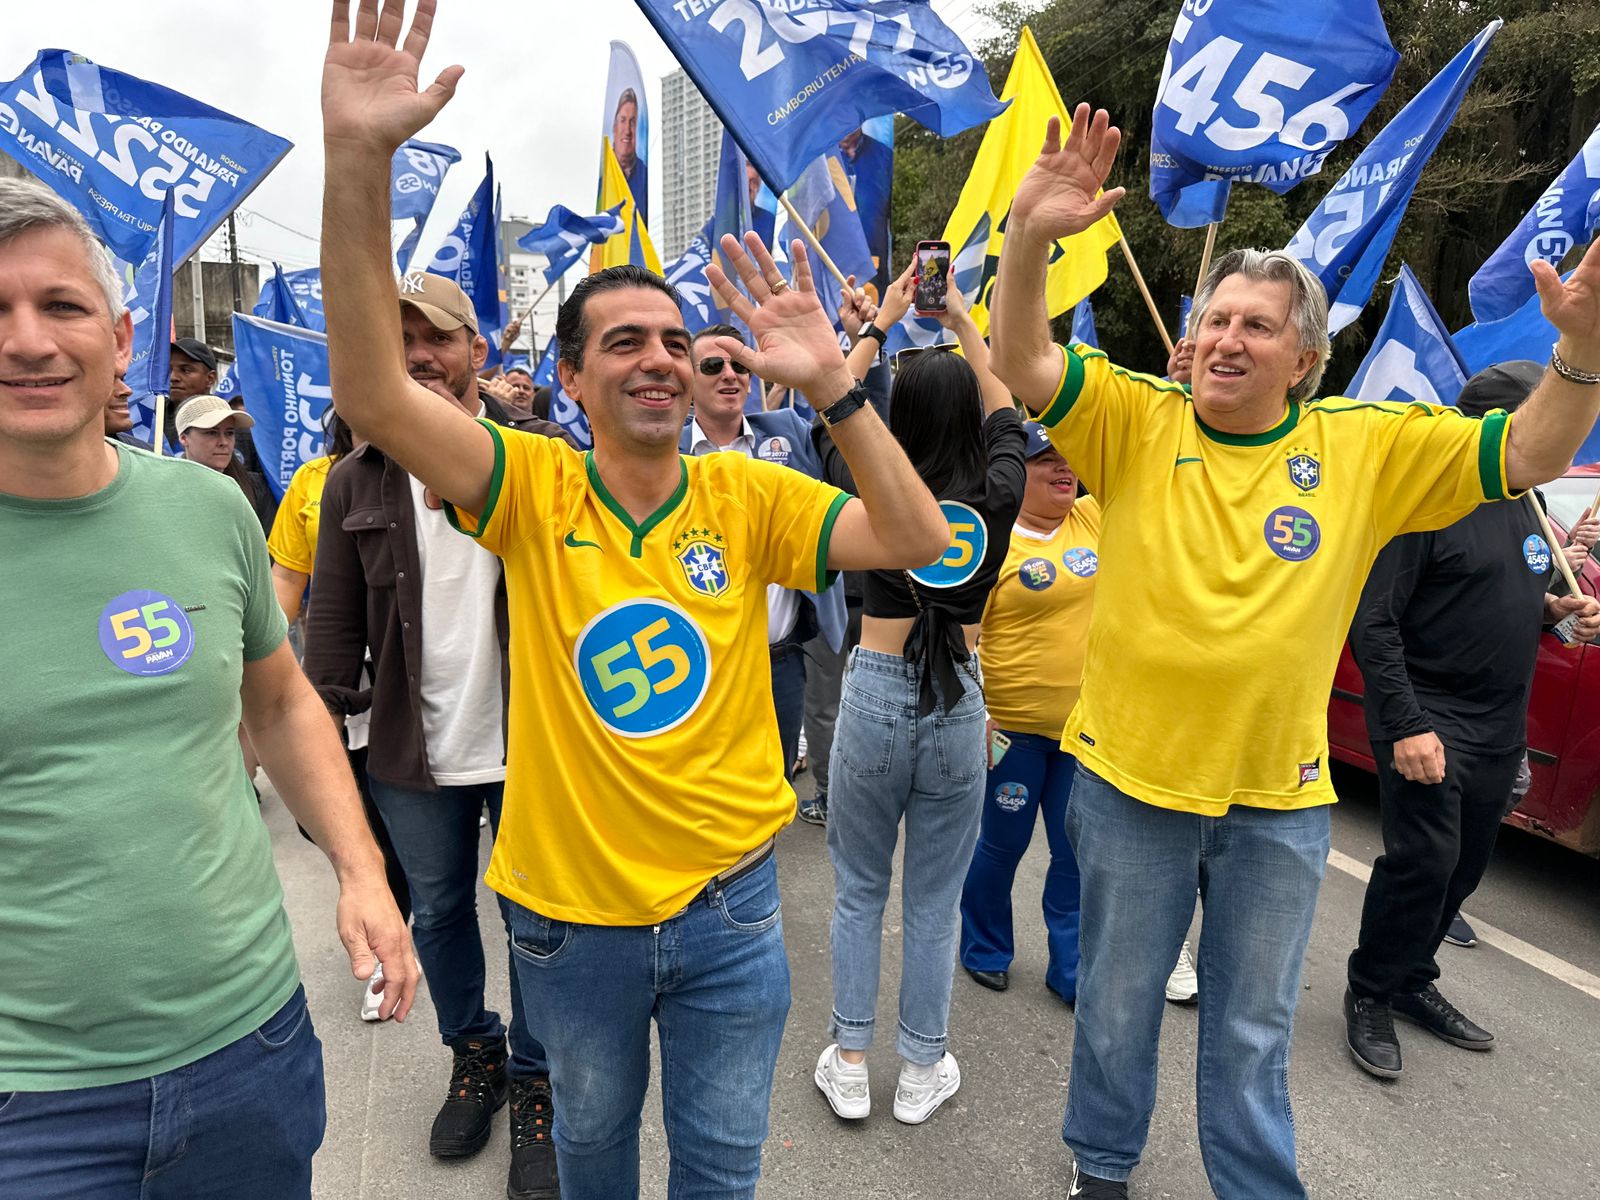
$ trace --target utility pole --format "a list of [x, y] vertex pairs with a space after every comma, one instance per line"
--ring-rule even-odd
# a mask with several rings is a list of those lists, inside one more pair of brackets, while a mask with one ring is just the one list
[[238, 248], [238, 240], [235, 213], [231, 210], [228, 216], [228, 231], [231, 266], [230, 271], [233, 296], [233, 308], [235, 312], [243, 312], [240, 275], [240, 262]]
[[200, 251], [198, 247], [189, 260], [192, 288], [192, 309], [194, 329], [194, 336], [199, 340], [207, 343], [203, 280]]

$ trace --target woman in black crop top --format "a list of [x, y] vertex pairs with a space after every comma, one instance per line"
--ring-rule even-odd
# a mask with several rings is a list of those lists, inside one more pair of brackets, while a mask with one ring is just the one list
[[[894, 1107], [897, 1120], [919, 1124], [960, 1086], [960, 1070], [946, 1047], [960, 892], [977, 834], [985, 774], [984, 703], [975, 646], [985, 602], [1003, 564], [1025, 484], [1024, 432], [1009, 391], [988, 371], [988, 349], [952, 283], [944, 326], [955, 333], [964, 356], [932, 349], [903, 360], [891, 390], [889, 426], [943, 509], [952, 529], [952, 546], [938, 562], [913, 572], [868, 572], [861, 642], [850, 658], [842, 689], [830, 771], [828, 841], [837, 881], [831, 932], [834, 996], [831, 1028], [837, 1039], [820, 1058], [814, 1079], [840, 1117], [865, 1118], [869, 1107], [864, 1052], [872, 1041], [884, 908], [900, 824], [905, 823], [902, 962], [897, 1046], [903, 1061]], [[878, 322], [886, 329], [907, 311], [913, 282], [910, 270], [889, 288]], [[850, 487], [842, 461], [822, 430], [817, 437], [829, 481]], [[877, 343], [865, 337], [849, 361], [858, 378], [872, 361]]]

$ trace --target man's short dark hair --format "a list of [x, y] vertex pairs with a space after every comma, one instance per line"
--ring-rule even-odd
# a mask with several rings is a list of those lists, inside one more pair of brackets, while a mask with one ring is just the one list
[[558, 311], [556, 334], [560, 359], [567, 362], [576, 370], [582, 369], [584, 349], [590, 332], [584, 311], [590, 296], [614, 290], [640, 287], [654, 288], [666, 295], [681, 309], [682, 301], [676, 289], [662, 277], [639, 265], [625, 264], [604, 269], [583, 278]]
[[738, 329], [730, 324], [724, 323], [717, 323], [696, 331], [692, 336], [691, 348], [702, 339], [721, 336], [730, 338], [748, 346], [746, 336]]
[[528, 377], [531, 383], [532, 377], [532, 373], [528, 368], [521, 366], [514, 366], [505, 370], [504, 374], [508, 375], [512, 373], [520, 373]]

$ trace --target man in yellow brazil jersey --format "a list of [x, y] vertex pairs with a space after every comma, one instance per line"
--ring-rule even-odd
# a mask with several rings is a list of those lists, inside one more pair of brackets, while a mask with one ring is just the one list
[[728, 453], [686, 460], [677, 453], [692, 386], [691, 344], [673, 288], [641, 267], [616, 267], [583, 279], [558, 314], [561, 385], [586, 411], [595, 439], [592, 453], [475, 421], [405, 375], [389, 242], [389, 158], [445, 105], [463, 71], [452, 66], [419, 92], [417, 74], [434, 13], [425, 0], [403, 41], [403, 5], [362, 2], [337, 2], [321, 90], [328, 164], [323, 230], [325, 297], [334, 392], [350, 425], [443, 499], [453, 524], [503, 558], [511, 620], [507, 772], [503, 813], [487, 882], [511, 902], [513, 949], [530, 1032], [546, 1046], [555, 1098], [555, 1141], [564, 1200], [616, 1200], [639, 1194], [638, 1132], [649, 1067], [651, 1018], [659, 1026], [671, 1195], [753, 1196], [775, 1062], [790, 997], [771, 841], [795, 811], [783, 774], [769, 692], [767, 584], [820, 591], [836, 570], [913, 567], [938, 559], [951, 536], [937, 506], [849, 374], [798, 248], [792, 287], [753, 234], [748, 255], [729, 237], [722, 246], [752, 299], [737, 298], [720, 274], [712, 279], [753, 333], [754, 349], [723, 340], [719, 349], [772, 381], [800, 389], [828, 423], [858, 482], [861, 500], [786, 468]]
[[[1081, 870], [1081, 955], [1073, 1059], [1063, 1135], [1077, 1158], [1073, 1195], [1089, 1200], [1123, 1197], [1144, 1145], [1154, 1098], [1162, 986], [1201, 897], [1198, 1129], [1207, 1174], [1218, 1197], [1301, 1198], [1287, 1083], [1290, 1033], [1303, 956], [1330, 841], [1325, 710], [1339, 649], [1373, 558], [1393, 535], [1447, 526], [1486, 500], [1502, 499], [1561, 474], [1594, 422], [1600, 394], [1600, 251], [1593, 249], [1566, 285], [1544, 262], [1533, 265], [1544, 312], [1562, 335], [1541, 383], [1512, 419], [1497, 411], [1476, 420], [1448, 408], [1314, 398], [1329, 352], [1326, 297], [1316, 279], [1283, 253], [1233, 251], [1214, 265], [1194, 301], [1192, 390], [1114, 366], [1099, 352], [1051, 343], [1042, 287], [1052, 241], [1090, 227], [1121, 198], [1121, 187], [1100, 193], [1113, 165], [1120, 132], [1081, 105], [1064, 146], [1052, 119], [1041, 156], [1020, 185], [1011, 210], [992, 309], [993, 369], [1037, 417], [1104, 507], [1101, 560], [1081, 695], [1062, 736], [1081, 764], [1066, 821]], [[1177, 543], [1179, 553], [1150, 555], [1152, 541]]]

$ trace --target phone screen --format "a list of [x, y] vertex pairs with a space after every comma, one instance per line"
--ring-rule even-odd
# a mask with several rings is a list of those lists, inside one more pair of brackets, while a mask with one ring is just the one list
[[950, 261], [950, 248], [947, 242], [924, 242], [919, 244], [917, 251], [917, 272], [913, 306], [920, 313], [942, 312], [946, 310], [946, 299]]

